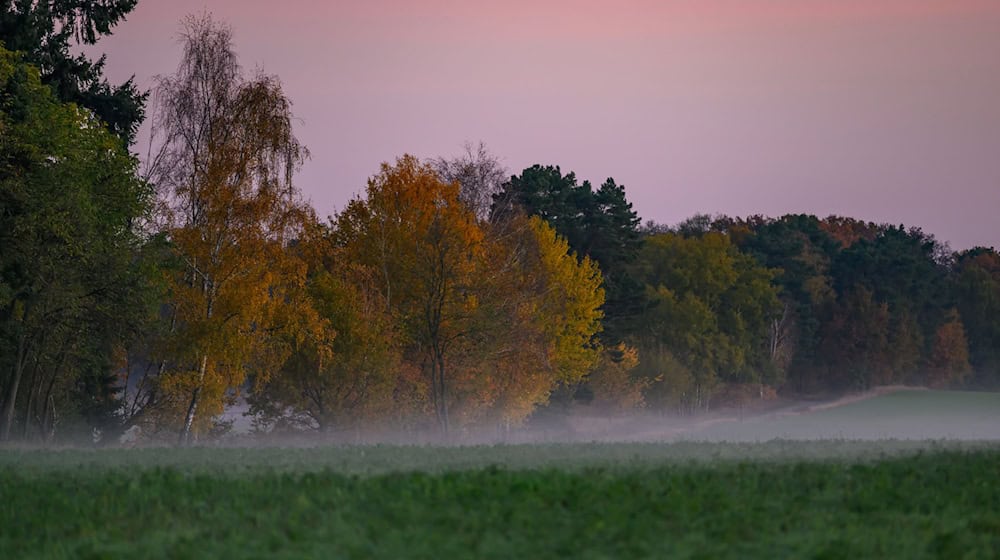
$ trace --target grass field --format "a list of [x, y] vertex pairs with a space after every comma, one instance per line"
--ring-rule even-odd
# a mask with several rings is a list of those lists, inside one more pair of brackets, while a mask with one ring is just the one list
[[[568, 444], [461, 447], [347, 447], [64, 450], [0, 449], [0, 557], [7, 558], [634, 558], [1000, 558], [1000, 441], [993, 441], [846, 440], [721, 443], [704, 442]], [[958, 417], [966, 413], [975, 397], [952, 396]], [[800, 420], [837, 411], [833, 409], [795, 417]], [[849, 406], [878, 406], [879, 398]], [[912, 402], [896, 412], [906, 416]], [[884, 408], [902, 403], [888, 398]]]

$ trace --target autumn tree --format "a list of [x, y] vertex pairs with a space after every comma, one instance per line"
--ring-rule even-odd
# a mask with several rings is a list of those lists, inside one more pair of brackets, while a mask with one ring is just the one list
[[255, 379], [253, 391], [248, 397], [255, 423], [266, 430], [297, 429], [313, 429], [323, 432], [368, 428], [394, 420], [404, 421], [420, 406], [424, 391], [419, 379], [402, 360], [403, 346], [398, 326], [383, 298], [378, 271], [345, 258], [344, 249], [330, 244], [330, 228], [314, 223], [299, 238], [293, 250], [309, 265], [307, 289], [311, 303], [323, 325], [321, 329], [287, 330], [282, 336], [290, 346], [290, 356], [275, 374]]
[[473, 273], [482, 254], [482, 234], [470, 209], [459, 199], [459, 183], [444, 183], [430, 165], [422, 164], [413, 156], [403, 156], [393, 165], [383, 164], [381, 172], [369, 181], [365, 199], [353, 199], [337, 218], [335, 234], [348, 259], [377, 271], [383, 300], [388, 309], [396, 313], [410, 339], [413, 354], [427, 375], [437, 423], [446, 434], [451, 424], [449, 417], [455, 373], [450, 364], [466, 339], [477, 303], [471, 288]]
[[291, 106], [276, 77], [261, 75], [246, 79], [236, 59], [230, 29], [206, 16], [184, 20], [184, 55], [176, 74], [159, 79], [154, 131], [160, 143], [150, 172], [166, 196], [168, 232], [172, 250], [180, 264], [172, 282], [169, 315], [172, 342], [164, 359], [169, 364], [160, 385], [172, 399], [173, 413], [181, 415], [180, 436], [182, 444], [207, 427], [210, 419], [221, 412], [228, 392], [242, 386], [253, 362], [262, 359], [273, 360], [257, 368], [262, 375], [280, 366], [281, 353], [262, 353], [268, 336], [292, 323], [311, 320], [308, 309], [292, 312], [305, 280], [305, 265], [285, 249], [305, 215], [292, 182], [292, 174], [307, 154], [293, 133]]
[[602, 354], [600, 362], [587, 377], [587, 387], [593, 397], [589, 405], [606, 413], [617, 413], [626, 412], [641, 408], [645, 405], [644, 391], [650, 386], [654, 379], [633, 375], [639, 364], [638, 349], [621, 343], [614, 347], [606, 349]]
[[927, 373], [927, 385], [931, 387], [946, 388], [961, 382], [971, 371], [968, 347], [965, 331], [957, 311], [953, 309], [948, 312], [946, 320], [939, 326], [935, 334], [928, 362]]
[[577, 382], [591, 369], [597, 356], [593, 337], [600, 325], [601, 278], [595, 264], [587, 258], [579, 259], [569, 251], [568, 244], [541, 220], [514, 214], [492, 224], [480, 223], [460, 198], [460, 183], [443, 183], [434, 168], [405, 155], [370, 180], [365, 198], [353, 200], [337, 218], [332, 236], [346, 260], [374, 271], [387, 310], [399, 324], [406, 343], [405, 360], [424, 371], [436, 422], [443, 431], [489, 421], [508, 426], [519, 422], [545, 400], [558, 382]]
[[481, 345], [475, 353], [492, 390], [490, 414], [504, 428], [519, 424], [539, 406], [547, 404], [552, 393], [559, 387], [574, 387], [583, 382], [599, 363], [601, 348], [596, 338], [601, 326], [603, 297], [602, 278], [595, 262], [586, 257], [578, 258], [569, 248], [568, 242], [541, 218], [515, 215], [489, 227], [486, 238], [488, 254], [477, 292], [480, 296]]
[[873, 242], [883, 228], [872, 222], [866, 222], [848, 217], [832, 215], [825, 218], [819, 222], [821, 228], [840, 244], [841, 248], [847, 248], [862, 240]]

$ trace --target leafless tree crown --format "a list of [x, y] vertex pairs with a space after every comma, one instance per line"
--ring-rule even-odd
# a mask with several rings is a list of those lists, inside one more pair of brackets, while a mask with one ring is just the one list
[[182, 60], [175, 74], [157, 77], [155, 112], [145, 175], [159, 188], [167, 225], [198, 224], [202, 220], [209, 190], [230, 189], [234, 198], [266, 198], [291, 200], [294, 193], [291, 177], [309, 154], [294, 135], [291, 103], [285, 95], [277, 77], [259, 73], [251, 79], [245, 79], [233, 46], [231, 29], [206, 15], [186, 17], [180, 37], [185, 49]]
[[447, 182], [458, 182], [461, 188], [460, 198], [481, 220], [488, 217], [493, 200], [493, 195], [501, 191], [501, 187], [507, 179], [507, 170], [496, 156], [490, 152], [482, 141], [475, 145], [467, 142], [464, 146], [464, 153], [457, 157], [449, 159], [441, 157], [431, 161], [430, 163], [441, 179]]

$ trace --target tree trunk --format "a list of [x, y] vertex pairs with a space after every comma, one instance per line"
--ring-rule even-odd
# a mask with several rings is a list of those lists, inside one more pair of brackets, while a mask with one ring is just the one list
[[45, 442], [48, 443], [53, 439], [58, 419], [53, 395], [49, 394], [47, 400], [47, 402], [44, 413], [44, 418], [43, 437]]
[[22, 433], [21, 437], [23, 441], [27, 441], [29, 434], [30, 422], [32, 413], [32, 409], [34, 405], [34, 397], [37, 392], [35, 387], [36, 383], [37, 366], [35, 371], [28, 383], [28, 390], [27, 401], [25, 406], [23, 418]]
[[18, 346], [10, 384], [4, 396], [2, 413], [0, 413], [0, 442], [4, 442], [9, 441], [11, 431], [14, 419], [15, 405], [20, 382], [24, 369], [25, 364], [26, 344], [25, 338], [22, 334], [18, 341]]
[[207, 366], [207, 353], [202, 358], [201, 364], [199, 370], [198, 383], [193, 393], [186, 415], [183, 427], [179, 437], [178, 445], [183, 446], [189, 445], [191, 442], [192, 429], [199, 401]]
[[449, 437], [450, 425], [448, 406], [446, 395], [445, 370], [444, 365], [444, 358], [438, 350], [435, 357], [435, 361], [437, 365], [437, 371], [439, 378], [438, 385], [440, 393], [439, 397], [440, 415], [441, 426], [446, 439]]
[[[47, 442], [53, 438], [56, 427], [56, 416], [54, 396], [54, 386], [65, 366], [67, 354], [64, 350], [60, 358], [59, 365], [52, 375], [47, 384], [44, 396], [42, 402], [43, 407], [42, 416], [42, 420], [40, 423], [43, 439]], [[51, 406], [51, 420], [49, 420], [48, 412]]]

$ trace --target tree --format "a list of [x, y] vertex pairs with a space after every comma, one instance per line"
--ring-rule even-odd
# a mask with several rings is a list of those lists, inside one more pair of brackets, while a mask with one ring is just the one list
[[113, 376], [116, 350], [133, 336], [135, 327], [149, 311], [146, 277], [135, 257], [141, 242], [136, 225], [150, 209], [151, 191], [136, 175], [137, 161], [89, 113], [59, 102], [42, 83], [37, 69], [24, 63], [19, 56], [0, 48], [0, 280], [0, 402], [0, 440], [10, 439], [17, 409], [23, 414], [21, 424], [25, 436], [33, 424], [46, 436], [53, 434], [58, 418], [79, 417], [97, 427], [112, 421], [119, 396]]
[[941, 256], [947, 254], [947, 250], [931, 236], [916, 228], [906, 229], [902, 226], [884, 226], [871, 242], [863, 237], [838, 254], [832, 265], [831, 272], [837, 292], [842, 293], [855, 286], [871, 291], [877, 300], [885, 302], [893, 309], [906, 307], [916, 313], [918, 320], [927, 333], [932, 333], [948, 306], [947, 279], [950, 263], [941, 261]]
[[641, 285], [630, 276], [628, 265], [635, 259], [641, 243], [639, 235], [639, 219], [625, 196], [625, 187], [608, 178], [596, 192], [587, 180], [578, 186], [574, 172], [562, 175], [560, 167], [536, 165], [526, 169], [518, 176], [513, 176], [495, 197], [491, 215], [494, 221], [501, 220], [508, 215], [519, 212], [538, 216], [548, 222], [558, 234], [566, 238], [571, 250], [596, 262], [600, 268], [605, 281], [606, 302], [603, 309], [605, 317], [603, 339], [608, 344], [615, 345], [630, 332], [629, 320], [637, 314], [643, 305]]
[[691, 391], [686, 399], [692, 408], [707, 406], [713, 389], [718, 382], [768, 384], [779, 384], [781, 379], [773, 364], [769, 344], [769, 330], [781, 311], [777, 288], [772, 283], [775, 272], [760, 266], [750, 257], [739, 252], [723, 233], [710, 232], [697, 237], [683, 237], [672, 233], [655, 235], [647, 238], [635, 266], [635, 276], [645, 283], [648, 307], [638, 319], [643, 328], [636, 333], [642, 362], [646, 351], [670, 361], [665, 356], [675, 357], [691, 375]]
[[222, 411], [227, 393], [242, 386], [255, 360], [259, 379], [278, 368], [288, 349], [278, 353], [262, 352], [276, 332], [316, 322], [307, 305], [292, 311], [303, 299], [306, 265], [286, 248], [308, 217], [292, 183], [293, 172], [308, 154], [293, 134], [291, 104], [276, 77], [261, 75], [246, 80], [237, 62], [230, 29], [206, 16], [184, 20], [184, 55], [176, 74], [159, 79], [155, 130], [161, 143], [150, 171], [160, 187], [168, 192], [166, 203], [171, 249], [182, 266], [172, 278], [169, 318], [172, 333], [166, 372], [160, 386], [174, 395], [173, 406], [183, 417], [179, 437], [183, 444], [208, 426], [207, 421]]
[[830, 301], [836, 297], [831, 276], [831, 263], [840, 249], [838, 243], [826, 232], [818, 218], [810, 215], [786, 215], [776, 219], [754, 216], [736, 224], [730, 229], [745, 228], [747, 233], [732, 237], [742, 251], [752, 256], [762, 265], [778, 272], [774, 280], [780, 288], [782, 312], [772, 325], [770, 338], [774, 356], [786, 365], [789, 385], [800, 390], [809, 390], [820, 382], [814, 378], [816, 356], [823, 313]]
[[827, 373], [823, 380], [826, 387], [841, 390], [862, 390], [870, 388], [875, 380], [890, 377], [892, 359], [890, 354], [889, 337], [891, 318], [888, 305], [877, 300], [872, 292], [863, 287], [858, 286], [841, 295], [835, 304], [831, 304], [830, 318], [824, 323], [821, 333], [820, 362]]
[[490, 153], [485, 144], [481, 142], [474, 146], [470, 143], [465, 143], [463, 155], [450, 159], [441, 157], [429, 163], [445, 183], [457, 182], [460, 186], [459, 198], [479, 219], [484, 220], [488, 218], [493, 199], [501, 190], [506, 178], [506, 170], [497, 157]]
[[847, 248], [859, 241], [864, 240], [870, 242], [874, 241], [883, 228], [872, 222], [866, 222], [852, 218], [832, 215], [820, 221], [820, 227], [839, 243], [842, 248]]
[[132, 78], [118, 86], [111, 86], [103, 76], [105, 56], [94, 61], [81, 54], [73, 55], [70, 51], [73, 42], [92, 45], [107, 34], [135, 8], [138, 0], [2, 0], [0, 4], [0, 41], [9, 50], [24, 52], [25, 60], [40, 69], [42, 82], [51, 87], [60, 101], [74, 103], [91, 111], [116, 135], [128, 145], [132, 142], [143, 119], [147, 93], [140, 91]]
[[953, 309], [948, 312], [946, 321], [941, 324], [936, 331], [928, 363], [927, 382], [928, 386], [941, 388], [953, 385], [963, 380], [970, 370], [968, 346], [963, 326], [957, 311]]
[[[842, 301], [845, 295], [860, 290], [870, 294], [874, 303], [885, 306], [888, 312], [887, 332], [895, 338], [885, 349], [885, 355], [864, 376], [863, 386], [873, 383], [898, 381], [914, 374], [914, 366], [925, 362], [928, 356], [924, 341], [933, 341], [939, 326], [947, 320], [948, 309], [953, 305], [949, 276], [952, 268], [950, 250], [917, 228], [882, 226], [871, 240], [863, 236], [837, 254], [831, 264], [833, 287]], [[837, 351], [825, 356], [850, 358]], [[857, 321], [868, 321], [866, 317], [857, 317]]]
[[600, 273], [592, 260], [571, 255], [567, 244], [544, 221], [515, 214], [493, 224], [478, 222], [459, 197], [459, 183], [444, 183], [431, 166], [405, 155], [370, 180], [365, 198], [353, 200], [337, 218], [332, 234], [336, 246], [343, 248], [343, 259], [374, 271], [387, 311], [399, 324], [405, 343], [404, 360], [423, 370], [436, 422], [442, 432], [492, 422], [503, 428], [518, 424], [538, 405], [544, 403], [557, 383], [578, 383], [594, 365], [599, 350], [592, 338], [599, 328], [603, 298]]
[[952, 289], [968, 341], [970, 362], [975, 374], [971, 381], [977, 386], [984, 388], [995, 388], [1000, 386], [1000, 253], [991, 248], [979, 247], [962, 252], [957, 256], [955, 268], [956, 272]]
[[471, 288], [473, 273], [482, 254], [482, 234], [472, 213], [459, 199], [459, 184], [442, 182], [434, 169], [407, 155], [397, 160], [395, 165], [383, 164], [381, 172], [369, 181], [365, 199], [353, 199], [337, 219], [335, 233], [338, 245], [344, 247], [350, 260], [378, 271], [383, 297], [388, 309], [398, 313], [429, 382], [437, 423], [445, 434], [449, 431], [454, 377], [451, 362], [468, 336], [472, 316], [478, 304]]
[[587, 386], [593, 396], [589, 405], [604, 412], [617, 413], [626, 412], [641, 408], [645, 405], [643, 391], [652, 383], [649, 378], [637, 377], [633, 374], [639, 364], [639, 357], [637, 349], [621, 343], [617, 346], [605, 350], [598, 365], [587, 378]]
[[395, 325], [386, 310], [371, 271], [358, 266], [344, 265], [343, 270], [318, 272], [309, 282], [310, 300], [325, 324], [323, 329], [288, 334], [292, 348], [291, 355], [274, 375], [265, 376], [249, 398], [252, 413], [261, 425], [315, 428], [323, 432], [338, 429], [359, 429], [406, 411], [399, 408], [404, 402], [396, 397], [396, 391], [405, 391], [401, 347]]

